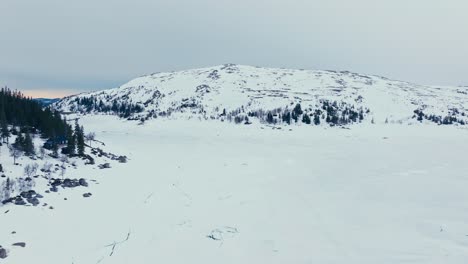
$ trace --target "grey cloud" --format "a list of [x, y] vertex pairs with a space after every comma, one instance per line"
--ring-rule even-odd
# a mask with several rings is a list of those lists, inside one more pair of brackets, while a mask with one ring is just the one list
[[0, 82], [14, 83], [15, 88], [70, 88], [78, 90], [91, 90], [116, 86], [125, 80], [150, 72], [177, 70], [228, 63], [234, 63], [278, 67], [348, 70], [379, 75], [426, 84], [468, 84], [466, 72], [468, 65], [468, 20], [464, 12], [468, 9], [468, 2], [459, 0], [394, 0], [390, 1], [376, 0], [329, 0], [325, 1], [277, 0], [202, 0], [194, 1], [100, 0], [63, 1], [53, 0], [4, 0], [0, 4]]

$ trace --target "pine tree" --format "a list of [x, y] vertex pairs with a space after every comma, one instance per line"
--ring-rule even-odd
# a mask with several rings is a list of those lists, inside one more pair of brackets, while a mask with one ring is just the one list
[[76, 151], [76, 143], [75, 136], [70, 125], [68, 125], [67, 134], [67, 152], [69, 156], [75, 155]]
[[3, 101], [0, 110], [0, 130], [2, 141], [5, 142], [5, 137], [8, 144], [8, 139], [10, 136], [10, 134], [8, 128], [5, 112], [4, 108], [4, 104]]
[[289, 126], [291, 123], [291, 113], [289, 112], [287, 112], [283, 114], [282, 118], [283, 122], [286, 122]]
[[53, 156], [57, 158], [58, 156], [58, 145], [55, 141], [52, 146]]
[[18, 133], [18, 136], [17, 136], [13, 145], [13, 147], [17, 149], [22, 151], [23, 149], [24, 151], [24, 142], [25, 140], [22, 134], [23, 133]]
[[83, 127], [80, 127], [78, 123], [79, 122], [76, 122], [75, 127], [75, 133], [76, 143], [77, 145], [78, 155], [83, 156], [84, 154], [85, 145], [84, 136], [84, 131]]
[[362, 110], [359, 112], [359, 120], [362, 121], [363, 121], [364, 117], [364, 114]]
[[10, 133], [7, 125], [6, 120], [4, 121], [2, 121], [0, 125], [1, 126], [0, 128], [1, 132], [0, 130], [2, 141], [5, 142], [5, 138], [7, 143], [9, 142]]
[[303, 115], [303, 112], [300, 104], [298, 103], [295, 107], [293, 111], [296, 117], [301, 115], [302, 113]]
[[34, 155], [35, 153], [34, 145], [30, 134], [31, 133], [27, 132], [25, 137], [24, 140], [23, 147], [23, 151], [24, 151], [26, 155]]
[[320, 115], [319, 114], [315, 114], [314, 117], [314, 124], [316, 125], [320, 125]]
[[270, 112], [268, 112], [266, 121], [268, 121], [266, 122], [270, 124], [274, 123], [274, 119], [272, 113]]
[[298, 120], [298, 114], [297, 116], [296, 112], [293, 111], [291, 114], [291, 117], [297, 124]]
[[308, 114], [304, 114], [303, 117], [302, 122], [307, 124], [311, 124], [311, 120]]

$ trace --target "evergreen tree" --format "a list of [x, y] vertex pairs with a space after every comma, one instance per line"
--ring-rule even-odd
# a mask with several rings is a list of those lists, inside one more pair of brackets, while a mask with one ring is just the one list
[[272, 113], [270, 112], [268, 112], [266, 121], [268, 121], [266, 122], [270, 124], [274, 123], [274, 119]]
[[295, 107], [293, 111], [296, 117], [301, 115], [302, 113], [303, 115], [303, 112], [300, 104], [298, 103]]
[[364, 117], [364, 114], [362, 110], [359, 112], [359, 120], [362, 121], [363, 121]]
[[0, 130], [2, 141], [5, 142], [5, 138], [7, 143], [9, 142], [10, 133], [7, 125], [6, 120], [5, 120], [1, 122], [0, 126], [1, 126], [0, 128], [1, 132]]
[[13, 147], [21, 151], [23, 151], [24, 150], [25, 140], [22, 134], [23, 133], [18, 133], [18, 136], [17, 136], [13, 145]]
[[67, 134], [67, 152], [69, 156], [75, 155], [76, 151], [76, 143], [75, 136], [70, 125], [68, 125]]
[[75, 127], [75, 133], [76, 143], [77, 145], [78, 155], [83, 156], [84, 154], [85, 145], [84, 136], [84, 131], [83, 127], [80, 127], [78, 123], [79, 122], [76, 122]]
[[283, 122], [286, 122], [289, 126], [291, 123], [291, 113], [289, 112], [287, 112], [283, 114], [282, 118]]
[[52, 148], [53, 156], [57, 158], [58, 156], [58, 145], [55, 141], [52, 146]]
[[304, 114], [303, 117], [302, 122], [306, 124], [311, 124], [311, 120], [308, 114]]
[[320, 125], [320, 115], [316, 113], [314, 116], [314, 124], [316, 125]]
[[24, 140], [23, 147], [23, 151], [24, 151], [26, 155], [34, 155], [35, 153], [34, 145], [30, 134], [31, 133], [27, 132], [25, 137]]
[[298, 120], [298, 114], [297, 116], [296, 112], [293, 111], [291, 114], [291, 117], [297, 124]]
[[5, 112], [4, 107], [4, 103], [1, 104], [0, 113], [0, 131], [1, 137], [3, 142], [5, 142], [5, 138], [7, 143], [8, 141], [8, 137], [9, 139], [10, 135], [8, 128]]

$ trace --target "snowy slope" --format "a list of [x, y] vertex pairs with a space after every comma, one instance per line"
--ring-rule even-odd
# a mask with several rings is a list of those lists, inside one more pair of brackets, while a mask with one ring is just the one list
[[369, 109], [368, 122], [372, 119], [376, 122], [406, 122], [414, 117], [414, 111], [418, 109], [423, 110], [425, 115], [454, 116], [461, 120], [467, 121], [465, 112], [468, 112], [468, 87], [439, 87], [418, 85], [400, 81], [391, 80], [381, 77], [345, 72], [310, 70], [298, 70], [263, 68], [228, 64], [214, 67], [166, 73], [157, 73], [136, 78], [118, 88], [82, 94], [65, 98], [53, 106], [61, 111], [98, 112], [97, 107], [80, 104], [79, 99], [92, 98], [95, 105], [131, 104], [139, 106], [144, 110], [140, 113], [132, 114], [132, 118], [142, 118], [173, 115], [189, 117], [200, 116], [209, 119], [219, 119], [225, 108], [227, 113], [242, 114], [261, 110], [266, 112], [278, 109], [291, 109], [299, 102], [303, 109], [311, 113], [322, 107], [320, 100], [335, 101], [348, 104], [356, 108]]
[[[139, 126], [131, 121], [123, 121], [113, 116], [89, 115], [79, 121], [90, 131], [96, 131], [96, 137], [105, 143], [109, 151], [128, 155], [129, 163], [117, 164], [107, 171], [81, 166], [72, 172], [78, 176], [97, 179], [99, 183], [90, 185], [89, 189], [70, 189], [46, 197], [55, 210], [42, 207], [24, 207], [8, 204], [0, 208], [0, 244], [9, 250], [9, 256], [0, 262], [7, 264], [38, 263], [58, 264], [69, 263], [114, 264], [135, 263], [140, 264], [163, 263], [296, 263], [373, 264], [378, 263], [465, 264], [468, 258], [468, 193], [466, 189], [468, 182], [466, 155], [468, 136], [466, 128], [447, 126], [403, 126], [395, 124], [357, 125], [351, 129], [312, 129], [302, 126], [279, 130], [259, 129], [255, 126], [235, 126], [217, 121], [177, 120], [157, 119]], [[87, 200], [81, 196], [90, 190], [94, 195]], [[26, 242], [26, 248], [11, 246], [17, 242]]]

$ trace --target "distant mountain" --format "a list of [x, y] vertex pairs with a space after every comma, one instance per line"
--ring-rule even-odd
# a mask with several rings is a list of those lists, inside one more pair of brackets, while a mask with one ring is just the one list
[[139, 77], [117, 88], [66, 97], [52, 105], [59, 110], [86, 113], [113, 113], [129, 119], [147, 119], [159, 117], [217, 119], [249, 123], [255, 120], [270, 123], [288, 123], [302, 122], [306, 123], [340, 125], [362, 122], [391, 122], [406, 123], [426, 120], [442, 124], [465, 124], [468, 120], [468, 87], [442, 87], [419, 85], [401, 81], [391, 80], [383, 77], [354, 73], [346, 71], [300, 70], [266, 68], [229, 64], [213, 67], [165, 73], [156, 73]]
[[34, 100], [38, 102], [43, 106], [48, 106], [54, 103], [59, 101], [61, 99], [59, 98], [34, 98]]

